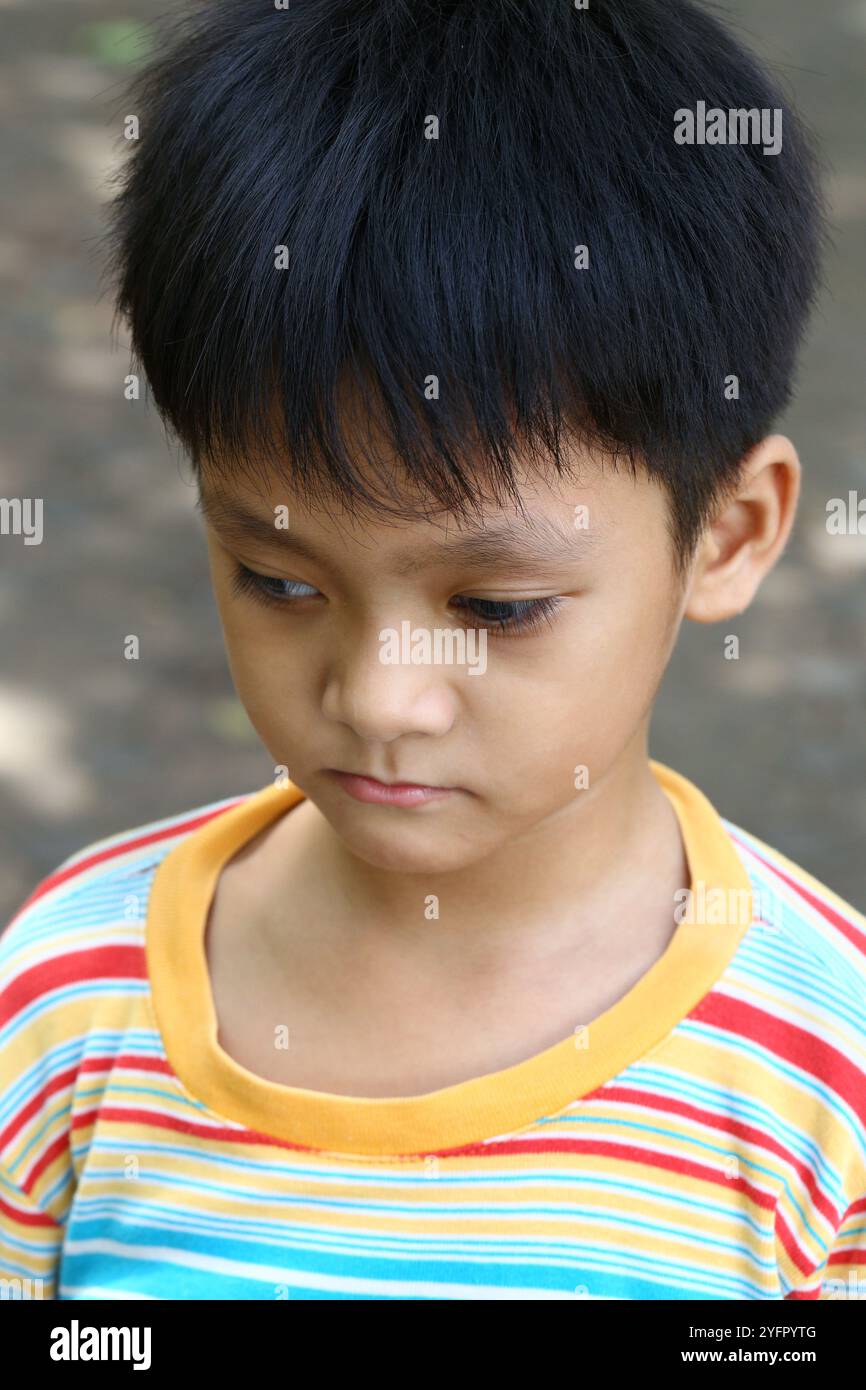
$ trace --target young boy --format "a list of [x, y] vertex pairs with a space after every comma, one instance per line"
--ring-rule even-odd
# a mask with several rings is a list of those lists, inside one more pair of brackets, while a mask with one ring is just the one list
[[650, 711], [683, 618], [722, 623], [719, 646], [784, 548], [795, 514], [801, 469], [793, 445], [769, 426], [789, 397], [794, 354], [816, 286], [823, 224], [813, 157], [799, 123], [768, 77], [714, 20], [682, 0], [596, 0], [581, 8], [535, 0], [296, 1], [290, 7], [228, 0], [198, 9], [168, 37], [134, 93], [140, 132], [112, 213], [117, 302], [160, 411], [194, 460], [217, 603], [236, 689], [276, 767], [273, 784], [90, 844], [37, 886], [0, 940], [0, 1261], [3, 1276], [46, 1298], [424, 1298], [807, 1299], [862, 1296], [866, 1264], [866, 919], [805, 871], [720, 815], [693, 784], [647, 757]]

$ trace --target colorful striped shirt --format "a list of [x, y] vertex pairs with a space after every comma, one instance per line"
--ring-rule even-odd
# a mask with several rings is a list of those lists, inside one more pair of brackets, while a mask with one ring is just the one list
[[652, 967], [613, 1007], [553, 1046], [511, 1067], [421, 1095], [386, 1098], [350, 1097], [276, 1084], [240, 1066], [219, 1045], [205, 949], [206, 915], [221, 868], [243, 844], [304, 797], [291, 781], [218, 802], [100, 841], [73, 855], [34, 889], [0, 940], [0, 1296], [70, 1299], [784, 1299], [866, 1297], [866, 919], [801, 868], [728, 820], [687, 779], [655, 762], [650, 765], [679, 819], [691, 877], [669, 945]]

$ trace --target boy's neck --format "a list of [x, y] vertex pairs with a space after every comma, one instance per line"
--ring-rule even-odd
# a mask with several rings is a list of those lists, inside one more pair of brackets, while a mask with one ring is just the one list
[[[574, 802], [481, 860], [457, 872], [402, 874], [372, 866], [350, 851], [312, 801], [305, 801], [277, 823], [262, 845], [256, 874], [270, 902], [268, 932], [275, 947], [293, 928], [282, 905], [298, 900], [319, 921], [335, 919], [349, 949], [363, 941], [375, 949], [416, 950], [446, 970], [459, 962], [465, 967], [468, 941], [472, 957], [483, 969], [508, 968], [578, 946], [588, 956], [633, 948], [656, 958], [674, 931], [675, 890], [690, 886], [688, 866], [675, 812], [649, 767], [644, 735], [591, 790], [576, 792]], [[433, 922], [425, 916], [425, 903], [433, 893], [439, 899], [439, 915]]]

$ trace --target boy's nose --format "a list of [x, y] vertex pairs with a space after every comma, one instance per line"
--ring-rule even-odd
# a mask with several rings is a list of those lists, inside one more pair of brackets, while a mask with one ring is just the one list
[[444, 735], [453, 727], [459, 701], [454, 682], [466, 674], [441, 665], [381, 662], [378, 640], [351, 654], [344, 655], [328, 673], [321, 708], [327, 718], [348, 725], [361, 738], [385, 742], [409, 734]]

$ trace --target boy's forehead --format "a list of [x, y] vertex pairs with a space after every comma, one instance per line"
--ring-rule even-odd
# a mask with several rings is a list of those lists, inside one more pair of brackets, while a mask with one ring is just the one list
[[317, 561], [326, 561], [353, 544], [374, 552], [397, 575], [454, 563], [490, 568], [500, 564], [529, 571], [545, 564], [570, 565], [585, 557], [598, 538], [585, 522], [586, 506], [570, 501], [568, 488], [556, 501], [547, 496], [521, 499], [523, 506], [487, 504], [479, 515], [468, 518], [441, 511], [411, 519], [398, 519], [366, 509], [356, 515], [337, 507], [309, 506], [276, 480], [272, 487], [255, 489], [210, 479], [200, 481], [198, 507], [218, 537], [227, 543], [255, 543], [281, 549]]
[[[248, 461], [239, 470], [218, 452], [200, 460], [199, 507], [220, 538], [274, 545], [274, 535], [287, 552], [314, 560], [334, 561], [341, 554], [371, 552], [396, 575], [452, 564], [507, 568], [529, 574], [544, 566], [565, 568], [598, 553], [605, 536], [625, 539], [635, 525], [647, 530], [657, 499], [644, 497], [649, 478], [622, 474], [607, 454], [577, 436], [564, 440], [562, 473], [540, 451], [518, 446], [512, 457], [512, 497], [493, 484], [483, 456], [470, 451], [467, 458], [477, 500], [460, 513], [443, 508], [407, 469], [375, 410], [368, 412], [358, 384], [344, 378], [340, 385], [341, 432], [352, 453], [352, 468], [370, 495], [389, 499], [381, 510], [357, 498], [350, 501], [324, 469], [315, 470], [315, 501], [287, 464], [291, 451], [284, 445], [277, 400], [271, 401], [269, 441], [275, 446], [263, 455], [253, 448]], [[388, 491], [383, 494], [381, 468], [388, 477]], [[400, 515], [389, 514], [387, 506], [398, 508]]]

